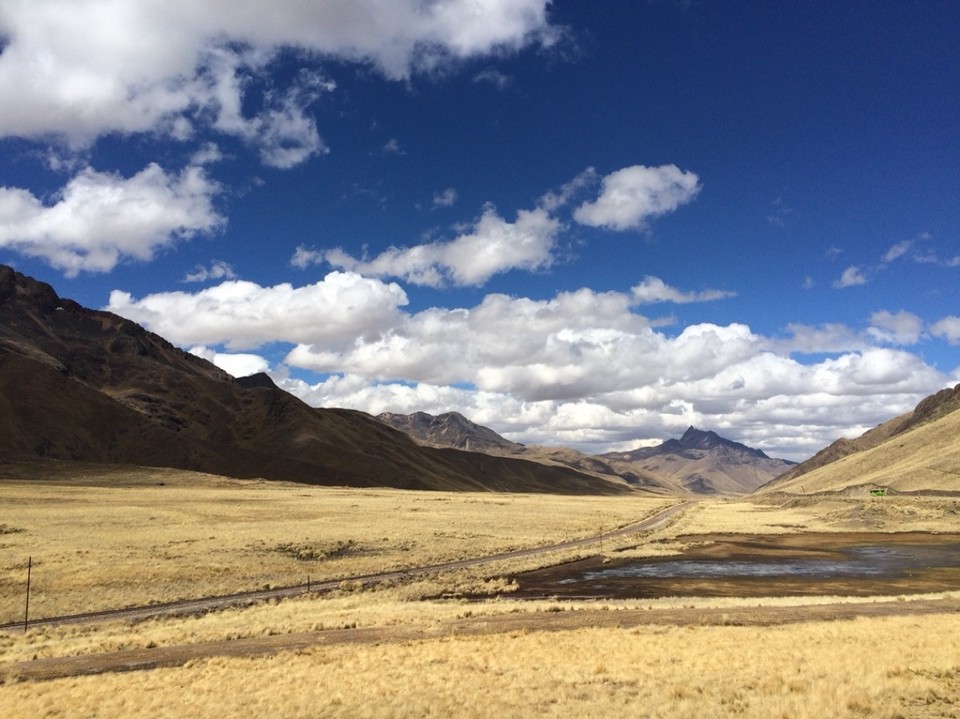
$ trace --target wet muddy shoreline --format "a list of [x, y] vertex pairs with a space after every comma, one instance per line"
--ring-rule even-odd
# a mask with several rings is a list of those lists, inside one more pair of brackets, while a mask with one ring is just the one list
[[520, 598], [548, 597], [567, 598], [650, 598], [674, 596], [719, 597], [807, 596], [830, 595], [853, 596], [895, 595], [960, 590], [960, 533], [814, 533], [771, 535], [718, 534], [681, 536], [675, 540], [689, 546], [681, 555], [641, 558], [596, 557], [515, 575], [519, 589], [513, 596]]

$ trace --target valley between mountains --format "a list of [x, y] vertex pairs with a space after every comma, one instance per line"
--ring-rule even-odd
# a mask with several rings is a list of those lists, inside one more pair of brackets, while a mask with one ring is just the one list
[[[117, 315], [87, 309], [11, 268], [0, 266], [0, 619], [0, 714], [7, 716], [277, 716], [518, 716], [541, 715], [776, 716], [950, 717], [960, 700], [960, 387], [944, 389], [857, 439], [842, 439], [797, 465], [699, 428], [642, 449], [590, 457], [567, 448], [518, 445], [456, 413], [385, 415], [309, 407], [261, 374], [237, 379]], [[39, 621], [84, 612], [104, 613], [72, 624]]]
[[[131, 322], [110, 313], [88, 309], [58, 296], [52, 287], [0, 265], [0, 462], [60, 461], [175, 468], [237, 478], [257, 478], [325, 485], [414, 489], [599, 494], [646, 493], [659, 496], [740, 496], [758, 490], [777, 478], [779, 491], [796, 485], [795, 479], [860, 453], [896, 454], [896, 462], [926, 462], [927, 449], [899, 439], [918, 429], [933, 435], [951, 424], [960, 402], [960, 387], [943, 391], [923, 401], [910, 415], [894, 418], [857, 440], [840, 440], [798, 466], [696, 427], [657, 446], [591, 457], [563, 447], [524, 446], [510, 441], [454, 412], [440, 416], [384, 414], [377, 418], [352, 410], [312, 408], [276, 386], [266, 374], [235, 379], [202, 358], [191, 355]], [[938, 446], [923, 480], [889, 477], [891, 488], [945, 489], [957, 456], [950, 448]]]
[[445, 447], [530, 459], [542, 463], [568, 467], [604, 479], [624, 482], [636, 489], [677, 495], [737, 495], [751, 492], [793, 467], [795, 463], [769, 457], [761, 451], [721, 437], [716, 433], [691, 427], [678, 439], [670, 439], [659, 445], [626, 452], [615, 452], [597, 456], [586, 455], [567, 448], [522, 445], [508, 441], [488, 428], [477, 425], [456, 412], [433, 416], [422, 412], [409, 415], [389, 413], [379, 415], [379, 419], [407, 433], [426, 446]]

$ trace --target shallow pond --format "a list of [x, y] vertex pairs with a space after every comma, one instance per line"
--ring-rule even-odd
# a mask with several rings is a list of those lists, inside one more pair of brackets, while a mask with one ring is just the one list
[[[913, 569], [948, 564], [960, 556], [960, 544], [937, 547], [902, 545], [857, 547], [841, 551], [838, 559], [787, 559], [775, 560], [760, 558], [755, 561], [733, 560], [703, 560], [687, 559], [660, 561], [638, 561], [622, 566], [582, 572], [581, 579], [589, 582], [611, 578], [647, 577], [696, 578], [806, 576], [825, 578], [858, 576], [863, 577], [890, 575], [907, 572]], [[563, 582], [577, 582], [574, 577]]]
[[912, 593], [960, 588], [960, 536], [913, 533], [908, 535], [885, 534], [733, 536], [714, 536], [701, 541], [680, 556], [639, 559], [595, 558], [518, 575], [521, 596], [598, 597], [712, 596], [760, 596], [830, 594], [861, 595]]

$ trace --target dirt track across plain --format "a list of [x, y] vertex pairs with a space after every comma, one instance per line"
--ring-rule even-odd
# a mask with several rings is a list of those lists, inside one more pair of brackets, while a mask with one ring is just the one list
[[[325, 581], [215, 596], [80, 614], [31, 619], [28, 626], [43, 626], [69, 624], [88, 624], [119, 620], [139, 621], [162, 616], [180, 616], [302, 595], [312, 592], [322, 592], [334, 590], [344, 582], [370, 584], [385, 582], [402, 582], [413, 578], [491, 564], [504, 560], [535, 556], [556, 551], [588, 547], [613, 538], [653, 529], [664, 524], [694, 503], [689, 501], [676, 504], [639, 521], [599, 535], [480, 557], [374, 574], [339, 578]], [[23, 630], [22, 621], [0, 625], [0, 630], [11, 631]]]
[[629, 628], [646, 625], [697, 626], [769, 626], [811, 621], [833, 621], [867, 617], [938, 614], [960, 612], [960, 598], [905, 601], [892, 597], [887, 601], [811, 605], [711, 608], [677, 608], [617, 610], [593, 609], [552, 612], [528, 612], [457, 619], [430, 626], [401, 626], [339, 629], [246, 638], [215, 642], [125, 650], [107, 653], [59, 658], [48, 658], [10, 664], [0, 668], [0, 680], [38, 681], [67, 677], [181, 666], [191, 661], [217, 657], [256, 657], [287, 651], [300, 651], [319, 646], [417, 641], [459, 636], [463, 637], [520, 632], [564, 631], [586, 628]]
[[[450, 619], [427, 624], [335, 629], [250, 637], [218, 641], [131, 649], [82, 656], [44, 658], [0, 665], [0, 681], [22, 680], [39, 681], [57, 678], [181, 666], [191, 661], [215, 657], [253, 657], [323, 646], [421, 641], [456, 636], [476, 636], [501, 634], [652, 625], [696, 626], [701, 625], [764, 626], [813, 621], [831, 621], [867, 617], [953, 613], [960, 611], [960, 597], [952, 596], [946, 598], [906, 600], [898, 596], [870, 601], [811, 604], [725, 607], [721, 608], [667, 607], [612, 609], [598, 604], [595, 608], [552, 606], [546, 611], [536, 610]], [[212, 597], [164, 605], [49, 619], [45, 623], [93, 623], [111, 620], [134, 620], [165, 615], [185, 614], [306, 593], [304, 585], [221, 597]], [[374, 583], [390, 579], [396, 580], [493, 563], [500, 560], [586, 546], [599, 542], [598, 536], [550, 545], [401, 571], [351, 578], [355, 581]], [[637, 522], [602, 535], [604, 539], [653, 529], [668, 522], [690, 505], [683, 502]], [[313, 592], [336, 587], [342, 579], [312, 586]]]

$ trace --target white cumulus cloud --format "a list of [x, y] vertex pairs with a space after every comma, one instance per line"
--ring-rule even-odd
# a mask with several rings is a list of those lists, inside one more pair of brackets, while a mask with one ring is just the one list
[[[913, 353], [889, 346], [889, 338], [839, 325], [791, 326], [792, 338], [767, 338], [744, 324], [697, 323], [666, 334], [636, 310], [642, 305], [633, 292], [599, 292], [585, 288], [541, 300], [490, 293], [476, 306], [403, 311], [407, 299], [399, 286], [349, 273], [333, 272], [314, 285], [265, 287], [233, 280], [192, 293], [162, 293], [137, 299], [115, 290], [108, 309], [135, 320], [185, 346], [201, 346], [232, 372], [220, 356], [279, 342], [291, 345], [282, 365], [271, 371], [277, 382], [315, 405], [351, 407], [372, 412], [459, 411], [517, 441], [562, 443], [597, 452], [627, 443], [679, 435], [689, 425], [704, 427], [788, 458], [803, 459], [840, 436], [852, 436], [913, 407], [921, 398], [948, 385], [950, 378]], [[908, 314], [876, 314], [870, 325], [910, 340], [912, 323]], [[948, 316], [930, 330], [947, 338], [960, 339], [960, 320]], [[308, 369], [324, 375], [315, 385], [285, 373]], [[803, 362], [796, 355], [824, 352], [830, 355]], [[243, 359], [259, 368], [255, 354]]]
[[306, 111], [320, 85], [295, 81], [286, 92], [269, 94], [260, 110], [248, 118], [240, 115], [246, 78], [258, 78], [280, 49], [291, 49], [306, 56], [333, 58], [368, 64], [390, 79], [404, 79], [419, 71], [434, 71], [458, 60], [519, 48], [530, 43], [551, 44], [560, 32], [548, 25], [546, 0], [394, 0], [314, 1], [196, 0], [187, 3], [164, 0], [5, 0], [0, 6], [0, 135], [36, 138], [59, 136], [75, 147], [85, 146], [106, 133], [160, 132], [183, 139], [212, 117], [219, 130], [257, 139], [266, 163], [285, 168], [323, 147]]
[[[557, 238], [568, 228], [554, 214], [576, 195], [597, 181], [596, 171], [590, 167], [555, 192], [549, 192], [541, 197], [535, 210], [518, 210], [514, 223], [505, 219], [489, 204], [468, 230], [450, 241], [439, 241], [404, 247], [393, 246], [374, 257], [356, 257], [339, 248], [324, 250], [298, 246], [290, 261], [290, 265], [301, 268], [325, 262], [335, 267], [373, 277], [396, 277], [412, 284], [435, 287], [484, 285], [492, 276], [514, 270], [535, 271], [549, 268], [555, 261]], [[671, 165], [657, 168], [638, 166], [625, 168], [603, 178], [601, 196], [593, 203], [584, 203], [573, 213], [578, 222], [618, 229], [645, 227], [649, 220], [670, 211], [693, 198], [700, 188], [695, 174], [682, 172]], [[669, 287], [657, 278], [648, 277], [633, 290], [639, 302], [700, 302], [730, 297], [735, 293], [713, 290], [696, 293], [683, 293]], [[434, 207], [449, 206], [457, 199], [455, 189], [448, 188], [434, 196]]]
[[246, 353], [227, 353], [219, 352], [204, 346], [197, 346], [189, 349], [190, 353], [208, 361], [237, 378], [244, 377], [269, 370], [270, 366], [268, 361], [259, 355]]
[[867, 331], [873, 338], [882, 343], [900, 345], [912, 345], [919, 341], [924, 331], [924, 321], [918, 316], [912, 313], [904, 311], [893, 313], [884, 310], [874, 313], [870, 319], [871, 325]]
[[508, 222], [491, 207], [487, 207], [468, 232], [446, 242], [437, 242], [401, 248], [393, 247], [371, 259], [356, 258], [339, 249], [318, 252], [299, 247], [290, 263], [301, 267], [321, 259], [335, 267], [373, 277], [396, 277], [413, 284], [437, 287], [450, 285], [471, 286], [482, 285], [494, 275], [517, 269], [530, 271], [549, 267], [553, 261], [552, 251], [562, 224], [541, 209], [519, 211], [515, 222]]
[[0, 187], [0, 245], [28, 256], [40, 258], [72, 277], [83, 271], [107, 272], [124, 260], [151, 260], [158, 250], [200, 233], [209, 233], [221, 227], [225, 221], [213, 206], [213, 198], [220, 190], [218, 184], [208, 178], [203, 168], [192, 166], [172, 175], [151, 162], [144, 170], [128, 178], [87, 168], [69, 181], [49, 204], [24, 189]]
[[682, 171], [674, 165], [655, 167], [637, 165], [616, 171], [602, 178], [600, 194], [595, 201], [582, 203], [574, 212], [574, 219], [581, 224], [615, 230], [641, 230], [646, 228], [650, 219], [666, 214], [691, 201], [700, 191], [699, 179], [695, 173]]
[[908, 239], [899, 242], [890, 247], [886, 253], [884, 254], [882, 259], [884, 263], [890, 263], [902, 257], [908, 253], [913, 246], [914, 242], [912, 239]]
[[457, 196], [456, 188], [449, 187], [435, 194], [433, 198], [433, 207], [450, 207], [456, 202]]
[[960, 344], [960, 317], [956, 316], [947, 316], [937, 321], [931, 326], [930, 331], [934, 336], [941, 337], [946, 340], [951, 344]]
[[844, 288], [867, 284], [867, 277], [859, 266], [849, 266], [844, 271], [839, 279], [834, 282], [834, 287], [840, 288]]
[[252, 282], [237, 280], [227, 281], [194, 293], [176, 292], [157, 293], [138, 299], [127, 292], [114, 290], [105, 309], [142, 324], [173, 342], [186, 346], [223, 344], [232, 349], [250, 349], [270, 342], [319, 343], [338, 348], [359, 341], [372, 341], [398, 322], [398, 307], [407, 304], [407, 296], [399, 286], [366, 279], [354, 274], [333, 272], [319, 282], [298, 288], [285, 283], [269, 287], [262, 287]]
[[736, 293], [728, 291], [714, 290], [705, 290], [698, 292], [682, 291], [668, 285], [662, 279], [652, 276], [647, 276], [641, 283], [632, 288], [631, 292], [637, 302], [645, 304], [663, 302], [670, 302], [679, 304], [711, 301], [733, 297]]
[[208, 268], [202, 265], [196, 266], [192, 272], [187, 273], [182, 282], [189, 283], [223, 279], [235, 279], [237, 276], [233, 268], [229, 263], [219, 260], [214, 260]]
[[785, 329], [792, 335], [787, 339], [771, 341], [770, 346], [774, 351], [803, 354], [838, 353], [863, 350], [871, 347], [871, 340], [843, 323], [832, 323], [816, 326], [805, 325], [797, 323], [789, 323]]

